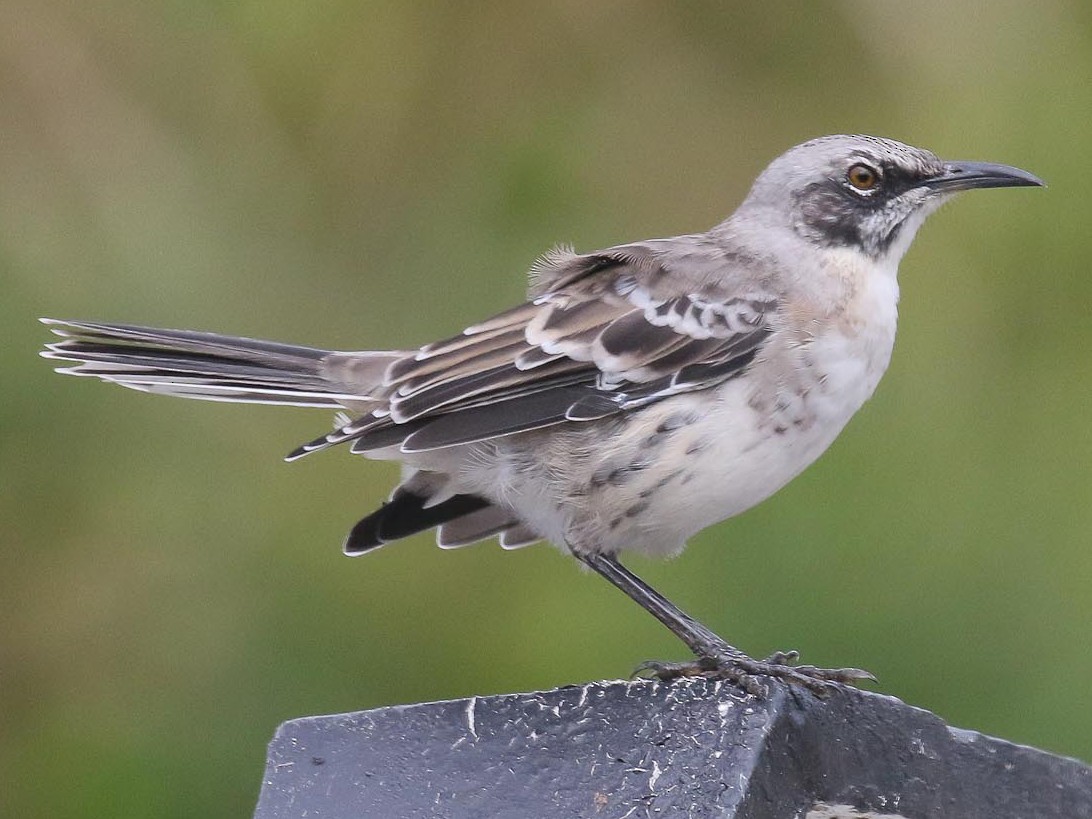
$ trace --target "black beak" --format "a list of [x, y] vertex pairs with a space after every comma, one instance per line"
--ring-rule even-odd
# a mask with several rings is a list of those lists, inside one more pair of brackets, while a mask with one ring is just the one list
[[970, 161], [956, 161], [946, 163], [944, 171], [922, 182], [922, 186], [938, 191], [951, 192], [981, 188], [1031, 186], [1045, 186], [1044, 182], [1032, 174], [1017, 168], [1000, 164]]

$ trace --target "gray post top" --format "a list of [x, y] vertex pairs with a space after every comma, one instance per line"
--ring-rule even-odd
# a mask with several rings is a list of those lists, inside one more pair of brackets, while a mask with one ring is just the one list
[[736, 819], [940, 819], [1092, 819], [1092, 769], [1077, 761], [949, 726], [935, 715], [886, 696], [846, 689], [822, 701], [805, 692], [774, 685], [768, 698], [749, 696], [730, 684], [701, 680], [641, 681], [585, 684], [536, 693], [479, 697], [292, 720], [281, 725], [271, 743], [256, 815], [259, 819], [298, 817], [520, 817], [732, 817]]

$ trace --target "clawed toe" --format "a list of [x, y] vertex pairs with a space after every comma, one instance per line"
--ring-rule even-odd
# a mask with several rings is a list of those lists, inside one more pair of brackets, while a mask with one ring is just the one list
[[706, 676], [717, 669], [715, 665], [703, 664], [698, 660], [687, 662], [667, 662], [651, 660], [646, 661], [637, 666], [631, 674], [631, 678], [636, 678], [644, 676], [663, 681], [668, 681], [684, 677]]
[[693, 660], [684, 662], [670, 662], [651, 660], [643, 662], [633, 671], [631, 678], [645, 677], [662, 681], [669, 681], [681, 678], [689, 678], [700, 677], [710, 679], [737, 679], [730, 665], [712, 656], [698, 657]]
[[785, 665], [792, 666], [796, 664], [800, 657], [799, 651], [795, 650], [787, 651], [776, 651], [761, 662], [771, 665]]
[[711, 657], [702, 657], [689, 662], [673, 662], [647, 661], [638, 666], [633, 673], [634, 677], [645, 675], [661, 681], [670, 681], [685, 677], [689, 678], [700, 677], [708, 679], [722, 679], [732, 681], [749, 693], [756, 696], [765, 696], [768, 692], [767, 688], [752, 674], [735, 662]]
[[824, 669], [809, 665], [793, 666], [795, 672], [817, 679], [849, 685], [854, 685], [861, 682], [876, 682], [877, 678], [871, 673], [866, 670], [851, 667], [834, 669]]
[[665, 681], [686, 677], [698, 677], [729, 680], [737, 684], [750, 694], [765, 696], [769, 690], [760, 678], [771, 678], [802, 687], [819, 696], [830, 695], [838, 685], [854, 685], [861, 682], [877, 680], [872, 674], [864, 670], [855, 668], [825, 669], [810, 665], [792, 665], [800, 657], [797, 651], [779, 652], [760, 662], [742, 654], [731, 654], [701, 657], [689, 662], [677, 663], [650, 661], [641, 664], [634, 672], [634, 676], [646, 674], [653, 678]]

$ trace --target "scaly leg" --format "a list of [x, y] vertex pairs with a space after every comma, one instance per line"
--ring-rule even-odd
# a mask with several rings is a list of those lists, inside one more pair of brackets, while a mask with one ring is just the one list
[[829, 693], [833, 683], [855, 683], [876, 678], [868, 672], [857, 668], [823, 669], [808, 665], [792, 666], [799, 655], [795, 652], [777, 652], [765, 660], [755, 660], [726, 642], [716, 634], [681, 610], [620, 563], [616, 557], [599, 554], [589, 554], [572, 551], [577, 558], [648, 611], [689, 647], [697, 658], [691, 663], [670, 663], [646, 662], [637, 671], [649, 671], [659, 679], [670, 679], [682, 676], [703, 676], [727, 679], [737, 683], [750, 693], [760, 695], [766, 694], [765, 687], [754, 677], [767, 676], [802, 686], [820, 695]]

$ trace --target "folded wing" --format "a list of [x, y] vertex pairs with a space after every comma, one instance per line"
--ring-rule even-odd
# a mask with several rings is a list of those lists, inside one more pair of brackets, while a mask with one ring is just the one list
[[[737, 375], [752, 361], [771, 331], [777, 316], [777, 298], [766, 292], [727, 293], [720, 283], [692, 283], [684, 276], [673, 275], [671, 250], [645, 243], [581, 256], [560, 251], [543, 261], [537, 295], [532, 300], [467, 329], [455, 337], [430, 344], [393, 362], [386, 370], [379, 406], [288, 455], [290, 459], [348, 441], [358, 454], [396, 446], [404, 452], [419, 452], [474, 442], [571, 421], [589, 421], [623, 413], [679, 393], [702, 389]], [[702, 263], [715, 268], [717, 249], [707, 248]]]

